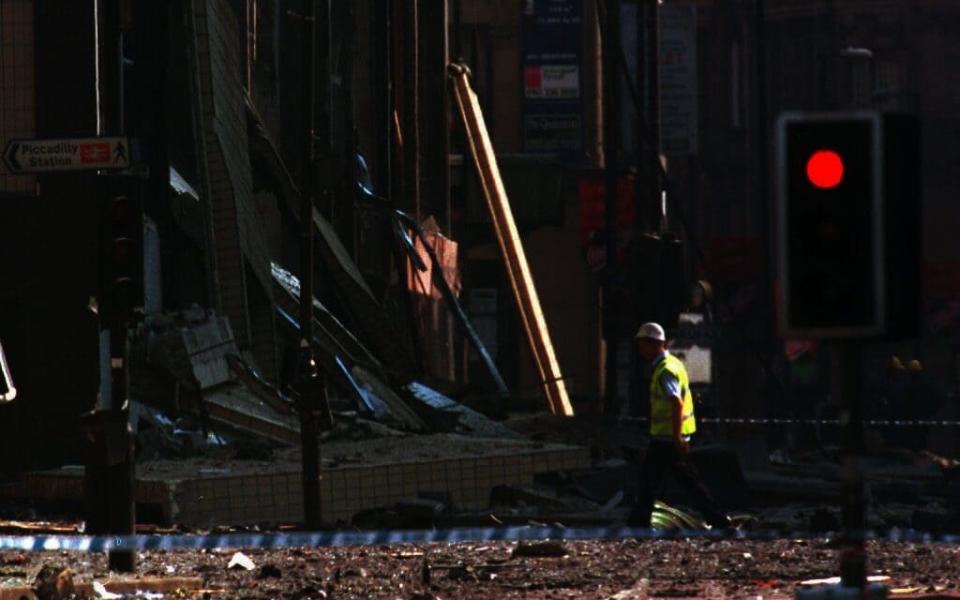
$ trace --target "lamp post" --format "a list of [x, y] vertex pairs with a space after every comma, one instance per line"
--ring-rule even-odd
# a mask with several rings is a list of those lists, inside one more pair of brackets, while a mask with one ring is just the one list
[[[839, 55], [842, 59], [846, 59], [846, 64], [850, 67], [843, 70], [849, 90], [849, 95], [851, 107], [862, 108], [871, 105], [873, 96], [871, 88], [874, 80], [874, 54], [869, 48], [847, 46], [839, 51]], [[858, 100], [856, 80], [857, 64], [862, 64], [866, 60], [867, 70], [867, 85], [868, 89], [862, 100]]]

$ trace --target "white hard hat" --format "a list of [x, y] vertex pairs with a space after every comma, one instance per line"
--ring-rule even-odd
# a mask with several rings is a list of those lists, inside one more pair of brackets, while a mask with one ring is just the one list
[[660, 341], [666, 341], [665, 332], [663, 328], [658, 324], [654, 322], [648, 322], [641, 325], [635, 336], [636, 338], [645, 339], [650, 339]]

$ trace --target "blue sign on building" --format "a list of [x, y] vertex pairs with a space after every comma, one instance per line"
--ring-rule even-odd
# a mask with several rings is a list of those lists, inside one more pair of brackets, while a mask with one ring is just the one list
[[581, 78], [582, 36], [582, 0], [524, 0], [522, 18], [523, 150], [532, 153], [553, 153], [580, 156], [583, 146]]

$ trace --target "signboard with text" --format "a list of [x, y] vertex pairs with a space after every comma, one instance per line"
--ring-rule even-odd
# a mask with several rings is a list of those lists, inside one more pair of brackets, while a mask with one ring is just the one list
[[[697, 154], [698, 138], [698, 89], [696, 3], [672, 1], [658, 6], [660, 30], [659, 65], [661, 150], [668, 156], [684, 156]], [[638, 57], [640, 28], [638, 0], [625, 0], [621, 5], [621, 42], [630, 79], [642, 90], [643, 74], [637, 65], [647, 60], [647, 56]], [[628, 157], [635, 159], [637, 152], [636, 136], [638, 115], [630, 92], [625, 85], [622, 91], [622, 135], [624, 151]]]
[[579, 154], [582, 149], [581, 60], [582, 52], [582, 0], [523, 0], [522, 21], [522, 75], [523, 97], [522, 136], [524, 152], [538, 152]]
[[8, 143], [3, 154], [4, 163], [11, 174], [40, 173], [85, 170], [116, 169], [126, 169], [130, 167], [130, 150], [128, 137], [94, 137], [82, 138], [31, 140], [13, 140]]
[[697, 153], [697, 61], [696, 38], [696, 5], [689, 3], [666, 3], [660, 6], [660, 97], [661, 147], [664, 154], [675, 156], [692, 155]]

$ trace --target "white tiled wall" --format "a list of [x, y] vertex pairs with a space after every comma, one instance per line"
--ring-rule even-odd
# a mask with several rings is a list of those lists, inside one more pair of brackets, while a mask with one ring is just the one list
[[[321, 473], [320, 492], [324, 520], [328, 525], [349, 524], [354, 513], [377, 507], [391, 507], [404, 497], [414, 497], [423, 492], [448, 493], [458, 509], [477, 510], [488, 507], [491, 490], [498, 485], [531, 485], [536, 473], [585, 468], [590, 465], [589, 450], [578, 447], [469, 458], [325, 469]], [[303, 520], [302, 488], [299, 471], [207, 479], [189, 479], [178, 482], [171, 498], [174, 504], [170, 512], [174, 521], [188, 526], [207, 527], [217, 524], [237, 525], [295, 523]]]
[[[374, 508], [392, 507], [403, 498], [411, 498], [425, 492], [448, 493], [457, 509], [479, 510], [489, 506], [491, 490], [500, 485], [532, 485], [535, 474], [586, 468], [590, 463], [589, 449], [583, 447], [557, 446], [552, 448], [472, 457], [322, 469], [320, 487], [323, 521], [329, 525], [348, 525], [356, 512]], [[299, 523], [303, 521], [303, 497], [300, 471], [264, 471], [260, 473], [165, 479], [138, 480], [135, 494], [139, 503], [156, 505], [171, 522], [204, 529], [215, 525], [270, 525]], [[0, 486], [0, 498], [30, 498], [36, 500], [77, 500], [83, 497], [82, 470], [61, 470], [27, 474], [21, 482]]]

